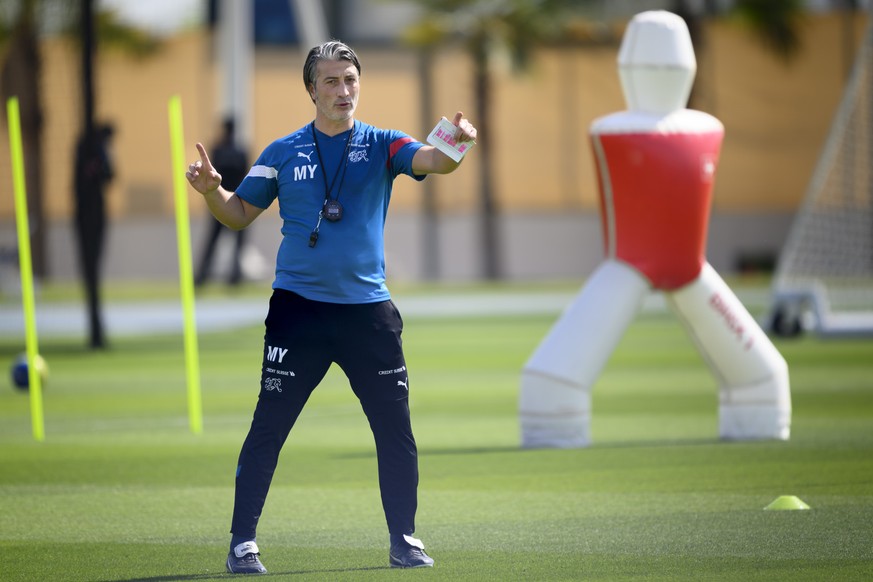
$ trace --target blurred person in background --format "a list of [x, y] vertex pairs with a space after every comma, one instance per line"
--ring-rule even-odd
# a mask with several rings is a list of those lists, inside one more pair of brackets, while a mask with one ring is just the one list
[[108, 122], [96, 126], [80, 138], [76, 146], [74, 175], [75, 223], [79, 254], [79, 262], [85, 290], [89, 330], [89, 346], [94, 349], [106, 348], [106, 340], [101, 311], [100, 286], [100, 271], [106, 232], [106, 214], [105, 191], [115, 173], [110, 153], [110, 144], [115, 132], [114, 126]]
[[[213, 146], [210, 158], [215, 169], [222, 177], [222, 186], [229, 191], [235, 191], [246, 175], [249, 169], [249, 161], [245, 150], [237, 143], [235, 131], [235, 121], [231, 117], [223, 121], [221, 139]], [[209, 281], [217, 243], [222, 233], [227, 233], [235, 237], [228, 278], [228, 284], [234, 286], [239, 284], [243, 279], [242, 264], [242, 251], [245, 240], [245, 231], [241, 229], [234, 231], [225, 226], [210, 214], [207, 238], [195, 280], [195, 285], [200, 286]]]

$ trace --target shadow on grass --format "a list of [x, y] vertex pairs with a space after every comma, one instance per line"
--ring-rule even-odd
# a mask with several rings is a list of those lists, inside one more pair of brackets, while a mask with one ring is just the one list
[[647, 440], [594, 442], [584, 447], [525, 447], [519, 446], [464, 448], [426, 449], [421, 451], [422, 454], [431, 455], [459, 455], [499, 453], [535, 453], [547, 451], [564, 452], [575, 452], [588, 450], [650, 448], [673, 447], [687, 447], [708, 446], [742, 441], [731, 441], [714, 438], [691, 438], [687, 439], [659, 439]]
[[[571, 452], [583, 450], [647, 448], [709, 446], [723, 444], [755, 442], [753, 441], [735, 441], [716, 438], [690, 438], [688, 439], [665, 439], [626, 441], [602, 442], [595, 442], [586, 447], [570, 447], [566, 448], [550, 447], [523, 447], [519, 445], [513, 445], [489, 447], [442, 448], [430, 449], [432, 448], [419, 449], [419, 454], [425, 456], [456, 455], [473, 455], [507, 453], [517, 453], [521, 454], [548, 451], [562, 451]], [[362, 458], [376, 458], [375, 450], [337, 455], [337, 458], [347, 459]]]
[[[259, 579], [277, 576], [301, 576], [317, 574], [337, 574], [385, 570], [390, 570], [390, 566], [372, 566], [370, 567], [323, 569], [296, 570], [280, 571], [269, 571], [263, 575], [254, 575], [242, 576], [247, 579]], [[165, 582], [222, 580], [240, 577], [224, 572], [218, 573], [183, 575], [172, 575], [137, 578], [126, 578], [106, 580], [103, 582]]]

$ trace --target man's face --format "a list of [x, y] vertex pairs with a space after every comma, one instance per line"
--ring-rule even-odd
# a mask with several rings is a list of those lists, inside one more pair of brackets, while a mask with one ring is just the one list
[[310, 94], [315, 102], [318, 115], [322, 116], [333, 122], [341, 122], [352, 118], [356, 109], [360, 90], [358, 71], [351, 62], [343, 60], [341, 61], [322, 61], [317, 64], [316, 71], [316, 81], [314, 85], [310, 85]]

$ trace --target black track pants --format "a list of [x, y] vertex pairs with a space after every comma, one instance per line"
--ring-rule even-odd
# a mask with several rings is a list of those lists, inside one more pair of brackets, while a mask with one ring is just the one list
[[389, 533], [410, 534], [414, 532], [418, 478], [417, 450], [411, 427], [408, 402], [408, 378], [401, 340], [403, 322], [393, 302], [346, 305], [310, 301], [288, 291], [274, 290], [267, 318], [260, 393], [250, 429], [241, 450], [237, 469], [235, 499], [231, 531], [234, 535], [254, 538], [256, 530], [282, 447], [310, 395], [334, 361], [342, 368], [368, 419], [376, 444], [380, 490]]

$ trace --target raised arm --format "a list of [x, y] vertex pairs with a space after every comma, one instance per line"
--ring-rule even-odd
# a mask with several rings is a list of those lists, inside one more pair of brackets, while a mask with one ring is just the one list
[[[426, 144], [418, 150], [412, 160], [412, 167], [414, 172], [419, 175], [430, 174], [449, 174], [459, 167], [460, 162], [455, 162], [436, 148]], [[457, 127], [455, 140], [459, 142], [475, 141], [477, 134], [477, 130], [464, 116], [463, 112], [458, 111], [451, 122]]]
[[199, 153], [200, 159], [190, 164], [186, 176], [193, 188], [202, 194], [210, 210], [217, 220], [231, 229], [238, 230], [245, 228], [259, 216], [263, 210], [246, 202], [221, 186], [222, 177], [213, 166], [205, 149], [201, 143], [197, 143], [196, 147]]

